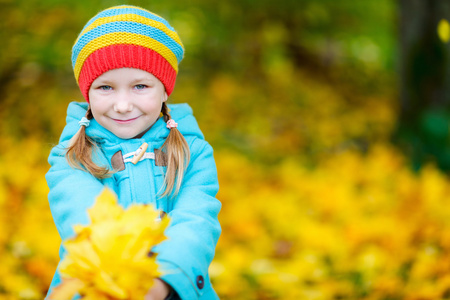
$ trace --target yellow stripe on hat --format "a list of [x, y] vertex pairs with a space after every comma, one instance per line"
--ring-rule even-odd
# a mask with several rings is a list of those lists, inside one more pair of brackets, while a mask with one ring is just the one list
[[77, 39], [75, 45], [81, 37], [87, 32], [99, 26], [109, 23], [121, 21], [128, 22], [134, 22], [150, 26], [159, 29], [165, 33], [175, 41], [184, 49], [183, 45], [177, 33], [168, 28], [166, 25], [158, 21], [154, 20], [135, 14], [121, 14], [113, 16], [100, 18], [96, 20], [82, 31]]
[[142, 35], [132, 33], [120, 32], [115, 32], [109, 34], [103, 35], [89, 42], [80, 52], [77, 58], [74, 69], [76, 80], [78, 81], [82, 66], [87, 58], [94, 52], [99, 49], [112, 45], [127, 44], [145, 47], [151, 49], [160, 54], [163, 58], [165, 58], [178, 74], [178, 62], [174, 53], [163, 44], [149, 37]]

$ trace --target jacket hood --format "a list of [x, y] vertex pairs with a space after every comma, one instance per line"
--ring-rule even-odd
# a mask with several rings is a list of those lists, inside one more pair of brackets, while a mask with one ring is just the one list
[[[170, 114], [174, 120], [178, 123], [178, 129], [185, 137], [192, 136], [204, 139], [203, 135], [194, 116], [191, 107], [185, 103], [183, 104], [169, 104]], [[60, 139], [60, 143], [70, 140], [78, 131], [80, 127], [78, 123], [86, 114], [88, 107], [88, 103], [84, 102], [71, 102], [68, 107], [67, 111], [66, 124]], [[120, 143], [126, 141], [126, 139], [121, 139], [100, 125], [95, 119], [91, 119], [89, 125], [86, 129], [86, 134], [99, 143]], [[156, 140], [161, 139], [165, 140], [170, 131], [166, 126], [163, 118], [159, 118], [145, 134], [142, 138], [146, 140], [149, 139]]]

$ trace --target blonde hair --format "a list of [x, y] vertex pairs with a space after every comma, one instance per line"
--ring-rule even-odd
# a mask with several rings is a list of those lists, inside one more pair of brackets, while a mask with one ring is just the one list
[[[176, 196], [180, 190], [185, 171], [189, 163], [190, 155], [189, 147], [185, 139], [177, 128], [171, 128], [168, 136], [160, 149], [155, 149], [155, 159], [158, 164], [167, 166], [164, 178], [164, 192], [159, 196], [163, 197], [171, 195]], [[108, 177], [114, 172], [106, 167], [99, 166], [92, 161], [92, 154], [97, 145], [94, 141], [87, 136], [85, 130], [85, 126], [80, 126], [79, 130], [71, 140], [66, 153], [66, 158], [68, 162], [72, 167], [86, 171], [99, 179], [103, 179]], [[161, 112], [166, 123], [171, 119], [167, 105], [163, 102]], [[93, 116], [89, 107], [85, 116], [89, 121]]]

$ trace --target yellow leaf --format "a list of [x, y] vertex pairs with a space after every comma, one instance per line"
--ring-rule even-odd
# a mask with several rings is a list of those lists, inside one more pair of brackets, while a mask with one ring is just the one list
[[91, 230], [90, 240], [97, 251], [102, 254], [114, 251], [114, 252], [119, 251], [122, 247], [118, 241], [118, 236], [120, 236], [119, 227], [116, 220], [106, 220], [103, 222], [91, 225]]
[[437, 32], [438, 30], [438, 35], [441, 40], [446, 43], [450, 40], [450, 26], [449, 22], [445, 19], [443, 19], [438, 23]]
[[65, 242], [64, 245], [68, 253], [67, 255], [76, 263], [80, 266], [84, 268], [98, 267], [100, 263], [99, 257], [89, 240], [79, 241], [74, 242], [69, 240], [70, 241]]
[[101, 194], [97, 198], [95, 204], [88, 210], [91, 221], [94, 223], [100, 222], [104, 220], [113, 219], [118, 219], [123, 212], [123, 208], [117, 204], [117, 199], [115, 195], [112, 191], [108, 189], [104, 189]]
[[[86, 226], [76, 226], [75, 237], [63, 242], [67, 253], [60, 265], [59, 270], [66, 278], [75, 278], [84, 284], [80, 289], [76, 290], [85, 299], [142, 299], [153, 283], [153, 279], [160, 276], [154, 256], [149, 258], [148, 252], [158, 243], [164, 240], [164, 230], [168, 226], [169, 218], [164, 218], [161, 222], [157, 218], [159, 214], [152, 205], [136, 204], [132, 205], [126, 210], [117, 203], [117, 197], [110, 191], [104, 190], [88, 212], [92, 222]], [[62, 289], [75, 289], [75, 286], [69, 285]]]
[[100, 271], [94, 278], [94, 282], [99, 292], [104, 292], [104, 293], [112, 296], [118, 299], [127, 299], [127, 294], [125, 290], [119, 286], [117, 284], [113, 278], [112, 279], [110, 275], [103, 271]]
[[51, 300], [72, 299], [77, 292], [84, 287], [84, 283], [80, 280], [72, 278], [70, 279], [63, 279], [61, 284], [54, 288], [49, 298]]
[[74, 227], [73, 225], [74, 232], [77, 234], [79, 234], [85, 230], [87, 230], [87, 228], [81, 225], [75, 225]]

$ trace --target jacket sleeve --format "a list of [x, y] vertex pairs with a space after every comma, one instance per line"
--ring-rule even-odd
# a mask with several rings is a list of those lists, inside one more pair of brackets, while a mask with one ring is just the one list
[[218, 191], [218, 183], [216, 166], [213, 156], [213, 149], [208, 143], [200, 139], [195, 139], [191, 146], [191, 157], [188, 169], [186, 171], [182, 186], [178, 195], [172, 199], [172, 209], [168, 214], [171, 219], [170, 224], [166, 231], [167, 240], [154, 248], [154, 252], [158, 253], [157, 260], [163, 273], [162, 279], [172, 286], [182, 299], [197, 299], [203, 294], [202, 287], [208, 283], [203, 280], [209, 280], [208, 269], [215, 253], [215, 248], [221, 232], [221, 228], [218, 219], [218, 214], [221, 208], [221, 202], [215, 198]]
[[90, 222], [87, 214], [87, 209], [93, 205], [95, 199], [100, 193], [104, 186], [101, 182], [89, 173], [84, 171], [72, 168], [68, 163], [65, 157], [65, 141], [59, 145], [53, 148], [48, 158], [50, 168], [46, 175], [46, 178], [50, 191], [48, 196], [50, 208], [55, 224], [62, 240], [72, 237], [74, 235], [73, 226], [77, 224], [87, 225]]

